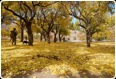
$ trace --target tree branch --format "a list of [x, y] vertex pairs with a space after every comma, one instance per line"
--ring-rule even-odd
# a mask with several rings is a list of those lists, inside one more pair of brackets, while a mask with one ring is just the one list
[[47, 33], [46, 29], [43, 28], [43, 26], [40, 27]]
[[88, 23], [83, 19], [74, 14], [70, 14], [70, 15], [75, 17], [76, 19], [80, 19], [81, 20], [86, 24]]
[[21, 28], [19, 24], [13, 21], [13, 23], [17, 24], [17, 25]]
[[[35, 16], [36, 13], [35, 8], [33, 1], [32, 0], [33, 7], [34, 11], [33, 9], [34, 14], [33, 15], [29, 21], [32, 21]], [[31, 13], [31, 15], [32, 15], [32, 14]]]
[[4, 8], [8, 11], [12, 12], [13, 14], [14, 15], [19, 17], [25, 21], [26, 21], [25, 18], [19, 15], [12, 10], [7, 7], [4, 6]]
[[24, 3], [21, 1], [23, 4], [24, 5], [28, 8], [31, 13], [31, 17], [32, 16], [32, 12], [31, 8], [27, 5], [25, 1], [24, 2]]
[[80, 24], [77, 24], [80, 26], [85, 29], [86, 29], [86, 27]]

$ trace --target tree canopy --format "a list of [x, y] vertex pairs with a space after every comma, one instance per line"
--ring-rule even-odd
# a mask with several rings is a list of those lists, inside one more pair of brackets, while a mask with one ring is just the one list
[[[114, 2], [112, 1], [3, 1], [2, 3], [1, 12], [2, 10], [1, 17], [1, 22], [4, 23], [8, 24], [12, 22], [16, 22], [17, 18], [21, 19], [20, 20], [21, 27], [26, 28], [26, 29], [28, 36], [29, 41], [29, 45], [33, 45], [33, 33], [38, 30], [39, 32], [41, 29], [41, 33], [43, 30], [47, 36], [47, 40], [50, 45], [50, 41], [49, 34], [52, 30], [53, 33], [54, 26], [57, 26], [63, 28], [75, 30], [85, 29], [86, 36], [87, 42], [87, 46], [90, 47], [90, 42], [93, 34], [97, 32], [103, 31], [106, 27], [104, 26], [113, 26], [115, 22], [114, 21], [114, 17], [116, 16], [110, 17], [114, 12]], [[71, 23], [73, 17], [77, 19], [77, 21], [75, 24]], [[107, 14], [110, 13], [110, 15]], [[57, 31], [56, 35], [58, 33]], [[66, 31], [65, 32], [66, 34]]]

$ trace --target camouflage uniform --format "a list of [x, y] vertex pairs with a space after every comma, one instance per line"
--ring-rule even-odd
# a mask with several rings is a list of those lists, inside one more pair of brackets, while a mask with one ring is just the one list
[[16, 40], [17, 32], [15, 27], [11, 32], [10, 36], [12, 41], [12, 46], [13, 44], [13, 42], [15, 46], [16, 44]]

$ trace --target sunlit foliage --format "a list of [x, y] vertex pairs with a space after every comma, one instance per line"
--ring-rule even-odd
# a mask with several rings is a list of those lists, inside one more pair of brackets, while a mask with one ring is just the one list
[[8, 31], [6, 31], [3, 27], [1, 30], [1, 36], [8, 36], [8, 34], [9, 36]]

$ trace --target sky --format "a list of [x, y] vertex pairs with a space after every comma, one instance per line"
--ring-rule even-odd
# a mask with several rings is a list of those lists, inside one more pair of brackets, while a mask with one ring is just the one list
[[74, 17], [72, 21], [75, 25], [76, 20], [77, 21]]

